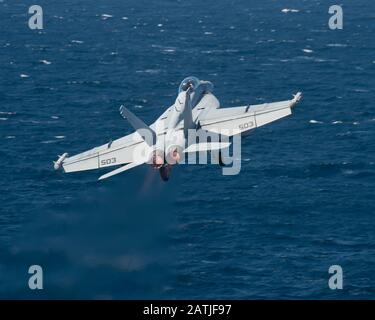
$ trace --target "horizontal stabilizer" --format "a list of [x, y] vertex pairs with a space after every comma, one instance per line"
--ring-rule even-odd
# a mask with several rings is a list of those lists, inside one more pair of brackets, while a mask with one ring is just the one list
[[102, 180], [118, 174], [122, 172], [126, 171], [142, 164], [144, 163], [141, 163], [133, 162], [118, 168], [108, 173], [101, 176], [100, 176], [98, 180]]
[[203, 143], [193, 144], [188, 147], [184, 150], [185, 153], [202, 152], [216, 150], [224, 149], [229, 147], [231, 143], [229, 142], [212, 142], [208, 143]]

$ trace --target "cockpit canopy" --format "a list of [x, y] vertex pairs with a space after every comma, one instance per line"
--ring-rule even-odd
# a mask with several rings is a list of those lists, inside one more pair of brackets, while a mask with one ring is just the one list
[[192, 87], [194, 91], [197, 88], [200, 83], [200, 80], [197, 78], [193, 76], [191, 76], [186, 78], [181, 82], [181, 83], [179, 87], [179, 91], [177, 92], [182, 93], [180, 92], [185, 91], [190, 87]]

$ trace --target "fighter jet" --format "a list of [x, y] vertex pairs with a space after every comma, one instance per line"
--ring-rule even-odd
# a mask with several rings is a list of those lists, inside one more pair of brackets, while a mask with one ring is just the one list
[[[247, 133], [251, 130], [267, 124], [291, 114], [291, 109], [300, 101], [302, 94], [298, 92], [293, 99], [277, 102], [225, 108], [221, 108], [220, 103], [213, 93], [213, 84], [208, 81], [203, 81], [191, 76], [183, 80], [179, 87], [177, 97], [173, 105], [166, 110], [154, 123], [149, 126], [122, 105], [119, 112], [130, 124], [134, 128], [135, 132], [82, 153], [70, 157], [67, 152], [60, 156], [54, 163], [55, 170], [62, 168], [66, 173], [103, 168], [114, 166], [120, 166], [114, 170], [99, 177], [99, 180], [105, 179], [143, 164], [149, 164], [160, 172], [161, 180], [168, 181], [172, 166], [180, 163], [185, 154], [190, 153], [219, 151], [229, 147], [230, 142], [223, 142], [219, 139], [214, 141], [197, 142], [193, 139], [189, 139], [189, 135], [199, 130], [211, 134], [216, 134], [227, 137]], [[220, 159], [220, 164], [224, 163]]]

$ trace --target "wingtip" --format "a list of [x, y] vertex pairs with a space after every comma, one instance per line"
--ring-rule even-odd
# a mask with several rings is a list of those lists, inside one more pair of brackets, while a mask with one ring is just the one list
[[59, 155], [57, 160], [55, 161], [53, 161], [53, 165], [55, 170], [59, 170], [62, 166], [64, 162], [64, 160], [70, 155], [67, 153], [63, 153], [63, 155]]
[[295, 106], [302, 98], [302, 92], [297, 92], [297, 94], [293, 95], [292, 106]]

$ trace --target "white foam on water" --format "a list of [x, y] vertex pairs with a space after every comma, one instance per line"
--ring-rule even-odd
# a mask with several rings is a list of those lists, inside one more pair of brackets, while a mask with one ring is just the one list
[[20, 74], [20, 77], [23, 78], [29, 78], [30, 76], [26, 74]]
[[344, 170], [343, 173], [345, 175], [352, 175], [356, 173], [356, 171], [352, 170]]
[[280, 11], [284, 13], [289, 13], [289, 12], [293, 13], [297, 13], [300, 11], [296, 9], [294, 9], [285, 8]]
[[66, 137], [62, 135], [57, 135], [59, 136], [53, 136], [57, 139], [63, 139]]
[[12, 112], [0, 111], [0, 114], [8, 115], [12, 115], [16, 114], [16, 112]]
[[71, 40], [71, 43], [81, 44], [85, 43], [83, 41], [79, 40]]
[[15, 139], [15, 136], [6, 136], [5, 139]]
[[101, 16], [103, 20], [105, 20], [113, 17], [113, 15], [107, 14], [102, 14]]
[[344, 122], [340, 121], [333, 121], [332, 124], [341, 124]]
[[314, 124], [322, 124], [323, 122], [312, 119], [312, 120], [309, 121], [309, 123]]
[[128, 20], [128, 17], [125, 16], [120, 19], [124, 20]]
[[327, 47], [346, 47], [349, 45], [345, 44], [334, 43], [332, 44], [328, 44]]
[[51, 116], [52, 119], [59, 119], [59, 117], [57, 116]]
[[159, 69], [147, 69], [145, 70], [137, 70], [136, 73], [142, 73], [153, 74], [157, 74], [161, 72], [161, 70]]
[[204, 35], [213, 35], [213, 32], [204, 32]]
[[46, 60], [40, 60], [38, 61], [46, 65], [50, 65], [52, 63], [50, 61]]
[[7, 118], [4, 117], [0, 118], [1, 121], [5, 121], [9, 119]]
[[310, 49], [303, 49], [302, 51], [306, 53], [313, 53], [314, 51]]

